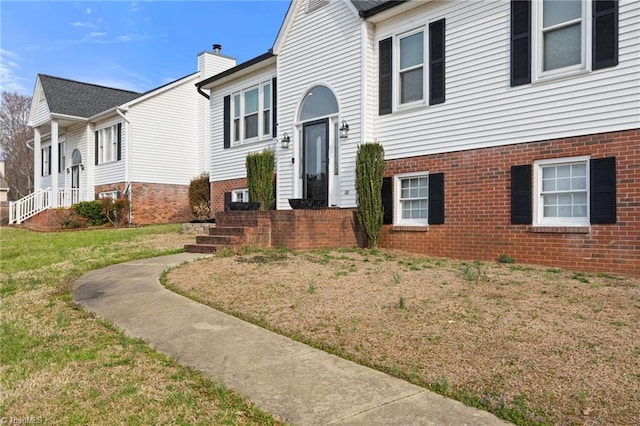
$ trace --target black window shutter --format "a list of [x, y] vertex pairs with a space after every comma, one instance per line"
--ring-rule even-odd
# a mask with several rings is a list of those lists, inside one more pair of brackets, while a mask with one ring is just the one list
[[429, 174], [428, 205], [428, 224], [433, 225], [445, 223], [444, 177], [444, 173], [438, 173], [434, 174]]
[[229, 204], [231, 203], [232, 199], [232, 193], [230, 192], [225, 192], [224, 195], [224, 211], [229, 211]]
[[445, 102], [445, 19], [438, 20], [429, 24], [429, 55], [430, 71], [429, 76], [430, 80], [429, 103], [431, 105], [437, 104]]
[[224, 97], [223, 104], [223, 123], [224, 127], [223, 134], [223, 147], [226, 149], [230, 147], [231, 136], [230, 131], [231, 119], [230, 121], [231, 110], [230, 112], [231, 106], [231, 97], [232, 96], [228, 95]]
[[63, 165], [62, 163], [63, 161], [62, 144], [60, 141], [58, 144], [58, 173], [62, 173], [63, 169]]
[[516, 86], [531, 83], [531, 0], [511, 0], [511, 86]]
[[532, 165], [511, 166], [511, 224], [532, 224]]
[[120, 161], [122, 158], [122, 123], [118, 123], [117, 126], [117, 161]]
[[272, 80], [272, 135], [273, 139], [277, 137], [277, 79], [275, 76]]
[[392, 37], [379, 41], [379, 106], [379, 115], [384, 115], [392, 113], [392, 101], [393, 97], [392, 84], [392, 75], [393, 71], [392, 58]]
[[590, 220], [592, 224], [605, 224], [616, 223], [616, 170], [615, 157], [608, 157], [610, 158], [594, 159], [590, 160]]
[[592, 33], [592, 69], [599, 69], [616, 66], [618, 63], [618, 0], [593, 0], [592, 15], [593, 30]]
[[45, 176], [45, 164], [44, 160], [46, 153], [46, 148], [42, 148], [41, 151], [41, 159], [42, 157], [41, 164], [41, 176]]
[[98, 165], [99, 163], [99, 132], [97, 131], [95, 131], [95, 165]]
[[383, 220], [383, 224], [393, 224], [393, 197], [392, 178], [390, 177], [383, 178], [381, 193], [382, 199], [383, 213], [384, 211]]
[[52, 156], [52, 146], [49, 146], [48, 149], [48, 166], [47, 171], [48, 175], [51, 175], [52, 171], [52, 166], [51, 162]]

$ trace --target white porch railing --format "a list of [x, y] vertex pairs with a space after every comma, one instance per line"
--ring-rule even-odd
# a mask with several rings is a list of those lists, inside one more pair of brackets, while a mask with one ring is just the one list
[[[47, 209], [54, 207], [51, 187], [37, 191], [17, 201], [9, 203], [9, 224], [20, 224], [26, 220]], [[55, 198], [55, 207], [68, 207], [81, 201], [87, 200], [87, 191], [79, 189], [59, 189]]]

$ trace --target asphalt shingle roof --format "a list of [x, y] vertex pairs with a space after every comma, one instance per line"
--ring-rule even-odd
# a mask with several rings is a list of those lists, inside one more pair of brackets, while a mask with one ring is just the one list
[[51, 113], [62, 114], [79, 117], [88, 118], [130, 101], [140, 96], [140, 93], [112, 88], [55, 77], [39, 74], [39, 78]]

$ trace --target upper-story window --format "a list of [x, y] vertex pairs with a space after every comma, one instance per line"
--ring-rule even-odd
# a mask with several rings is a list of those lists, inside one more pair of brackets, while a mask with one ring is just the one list
[[544, 0], [538, 3], [538, 19], [539, 67], [540, 74], [560, 69], [581, 69], [585, 67], [585, 32], [584, 17], [586, 13], [586, 4], [581, 0]]
[[232, 140], [236, 143], [250, 142], [265, 137], [270, 137], [271, 133], [272, 119], [271, 113], [272, 109], [272, 103], [271, 82], [266, 82], [233, 94], [231, 99], [233, 115]]
[[96, 130], [95, 135], [95, 165], [122, 160], [121, 159], [122, 126], [122, 125], [119, 123]]
[[398, 79], [400, 88], [399, 93], [400, 97], [399, 102], [401, 105], [424, 100], [424, 31], [419, 31], [412, 34], [399, 37], [399, 56]]
[[421, 27], [394, 35], [379, 41], [378, 55], [379, 59], [379, 115], [385, 115], [404, 108], [428, 104], [433, 105], [445, 102], [445, 19], [440, 20], [429, 23], [428, 27]]
[[511, 85], [516, 86], [531, 83], [532, 79], [539, 80], [610, 67], [618, 65], [618, 1], [604, 0], [511, 0]]

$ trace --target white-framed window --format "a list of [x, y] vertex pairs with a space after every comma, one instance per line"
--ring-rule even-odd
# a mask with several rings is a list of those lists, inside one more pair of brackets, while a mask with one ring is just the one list
[[97, 146], [98, 152], [97, 154], [98, 164], [113, 162], [118, 160], [118, 144], [119, 146], [118, 123], [98, 130], [97, 129], [98, 137], [98, 142]]
[[119, 191], [115, 190], [113, 191], [107, 191], [101, 192], [98, 194], [98, 198], [101, 199], [106, 198], [110, 198], [114, 200], [116, 200], [118, 199]]
[[582, 0], [542, 0], [531, 3], [537, 9], [535, 15], [536, 26], [537, 60], [537, 77], [545, 77], [580, 70], [587, 69], [587, 52], [590, 45], [588, 34], [590, 30], [590, 19], [586, 18], [590, 16], [591, 2]]
[[58, 143], [59, 154], [58, 167], [58, 173], [61, 173], [65, 171], [66, 163], [66, 141], [63, 141]]
[[396, 212], [395, 223], [398, 225], [428, 225], [428, 186], [429, 184], [428, 173], [422, 172], [418, 173], [401, 174], [395, 176], [395, 184]]
[[271, 122], [272, 118], [271, 113], [272, 106], [271, 87], [271, 83], [264, 83], [262, 89], [262, 136], [271, 136]]
[[534, 199], [535, 224], [546, 226], [584, 226], [590, 224], [589, 215], [589, 157], [583, 156], [559, 159], [545, 160], [539, 160], [534, 163], [534, 180], [535, 184]]
[[41, 176], [47, 176], [51, 175], [51, 166], [50, 162], [51, 158], [51, 146], [47, 146], [41, 149], [42, 161], [42, 165]]
[[249, 202], [249, 194], [248, 189], [244, 188], [242, 189], [237, 189], [232, 191], [232, 201], [235, 202]]
[[272, 104], [272, 90], [271, 81], [262, 83], [232, 94], [231, 102], [232, 118], [233, 122], [232, 127], [232, 139], [235, 144], [260, 140], [264, 138], [271, 138]]
[[398, 105], [401, 106], [423, 102], [425, 98], [425, 71], [424, 63], [425, 55], [424, 28], [397, 36], [397, 50], [398, 54], [397, 67], [398, 101]]

